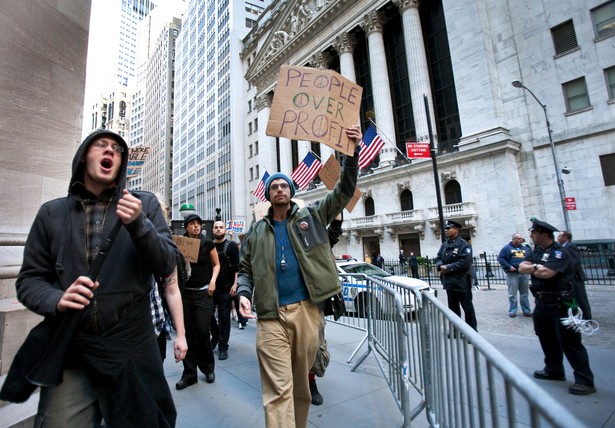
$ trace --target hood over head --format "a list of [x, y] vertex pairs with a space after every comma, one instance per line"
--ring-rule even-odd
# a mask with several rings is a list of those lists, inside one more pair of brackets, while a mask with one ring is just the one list
[[118, 144], [124, 148], [124, 152], [121, 155], [121, 163], [116, 180], [117, 189], [115, 194], [118, 198], [126, 184], [127, 167], [129, 151], [128, 145], [120, 135], [108, 130], [101, 129], [93, 132], [86, 137], [80, 145], [73, 159], [72, 166], [72, 175], [69, 186], [69, 193], [76, 182], [84, 183], [84, 162], [85, 156], [90, 145], [99, 138], [107, 137], [112, 139]]

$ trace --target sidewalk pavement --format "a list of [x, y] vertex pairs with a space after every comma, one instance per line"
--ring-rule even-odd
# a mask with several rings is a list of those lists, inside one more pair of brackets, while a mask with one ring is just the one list
[[[182, 366], [167, 358], [164, 369], [178, 410], [177, 428], [212, 426], [228, 428], [265, 427], [258, 366], [255, 350], [255, 321], [251, 320], [245, 330], [239, 330], [233, 323], [228, 360], [218, 361], [216, 352], [216, 382], [208, 385], [201, 374], [197, 384], [181, 391], [175, 391], [175, 384], [181, 376]], [[351, 362], [346, 362], [363, 338], [363, 332], [329, 322], [325, 331], [332, 360], [324, 378], [317, 378], [318, 387], [324, 398], [323, 406], [312, 406], [308, 426], [323, 428], [353, 427], [362, 428], [399, 426], [401, 415], [373, 354], [367, 357], [355, 372], [351, 372], [352, 367], [367, 348], [364, 343]], [[584, 337], [598, 392], [588, 396], [573, 396], [566, 391], [572, 377], [572, 368], [565, 362], [567, 382], [558, 382], [534, 380], [541, 388], [550, 394], [590, 427], [615, 427], [615, 318], [612, 313], [615, 306], [615, 286], [587, 286], [594, 317], [600, 324], [600, 330], [594, 335]], [[543, 355], [533, 330], [532, 319], [521, 316], [510, 318], [507, 312], [507, 293], [505, 284], [492, 284], [489, 291], [484, 285], [482, 290], [474, 293], [474, 304], [477, 312], [479, 333], [526, 373], [531, 378], [533, 371], [543, 369]], [[31, 416], [25, 424], [19, 424], [24, 412], [35, 413], [38, 393], [23, 405], [10, 404], [0, 409], [0, 427], [31, 426]], [[412, 426], [418, 428], [429, 427], [424, 411], [412, 421]], [[439, 299], [446, 301], [446, 293], [437, 285]], [[418, 404], [418, 396], [412, 396], [412, 404]], [[172, 355], [171, 341], [166, 355]]]
[[[229, 358], [223, 362], [216, 359], [216, 382], [208, 385], [201, 374], [198, 384], [181, 391], [175, 391], [175, 383], [181, 376], [182, 366], [166, 359], [165, 369], [178, 411], [177, 427], [184, 428], [203, 426], [219, 426], [227, 428], [264, 427], [264, 422], [258, 366], [255, 350], [255, 322], [251, 321], [244, 331], [233, 326], [230, 339]], [[325, 331], [332, 359], [324, 378], [317, 378], [318, 387], [324, 398], [323, 406], [312, 406], [308, 426], [323, 428], [354, 427], [397, 427], [401, 420], [400, 412], [373, 355], [368, 356], [355, 372], [351, 372], [352, 367], [368, 347], [364, 344], [351, 362], [347, 362], [363, 337], [363, 332], [329, 322]], [[595, 321], [600, 322], [600, 330], [594, 335], [584, 337], [596, 381], [597, 393], [587, 396], [575, 396], [568, 393], [568, 387], [573, 377], [569, 363], [565, 363], [568, 382], [558, 382], [535, 380], [540, 387], [555, 398], [590, 427], [615, 427], [615, 318], [612, 313], [615, 306], [615, 287], [603, 286], [587, 286]], [[505, 284], [491, 284], [491, 290], [484, 288], [474, 294], [474, 304], [477, 312], [479, 333], [532, 378], [533, 371], [543, 369], [543, 356], [538, 340], [533, 331], [532, 319], [521, 316], [510, 318], [507, 311], [508, 299]], [[423, 412], [412, 421], [412, 427], [429, 427]], [[437, 286], [440, 300], [446, 301], [446, 292]], [[418, 397], [414, 397], [413, 404], [418, 404]]]

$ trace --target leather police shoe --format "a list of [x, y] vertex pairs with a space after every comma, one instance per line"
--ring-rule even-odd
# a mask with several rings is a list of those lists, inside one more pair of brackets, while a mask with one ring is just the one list
[[565, 375], [555, 375], [543, 370], [539, 371], [535, 371], [533, 375], [534, 377], [535, 378], [545, 380], [565, 381]]
[[212, 373], [205, 374], [207, 384], [208, 383], [214, 383], [215, 379], [215, 374], [214, 372], [210, 372]]
[[195, 377], [193, 378], [185, 378], [179, 379], [181, 380], [176, 383], [176, 390], [182, 390], [188, 387], [197, 383], [198, 381], [199, 380]]
[[220, 350], [219, 353], [218, 359], [220, 360], [224, 360], [228, 359], [228, 355], [227, 351]]
[[569, 387], [569, 393], [573, 394], [574, 395], [588, 395], [596, 392], [596, 388], [593, 386], [584, 385], [575, 383]]

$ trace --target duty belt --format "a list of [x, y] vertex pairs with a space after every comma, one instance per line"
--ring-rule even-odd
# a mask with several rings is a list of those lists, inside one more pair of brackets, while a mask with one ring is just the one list
[[556, 292], [548, 291], [539, 291], [531, 290], [532, 293], [534, 297], [538, 299], [549, 298], [553, 299], [569, 297], [569, 293], [566, 291], [560, 291]]

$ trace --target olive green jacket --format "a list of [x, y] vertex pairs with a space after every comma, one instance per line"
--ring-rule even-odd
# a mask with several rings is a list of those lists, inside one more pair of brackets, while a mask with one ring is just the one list
[[[287, 231], [311, 299], [315, 303], [321, 302], [340, 291], [337, 270], [332, 254], [326, 227], [345, 207], [353, 195], [356, 187], [358, 172], [358, 156], [346, 157], [340, 179], [333, 190], [329, 191], [324, 198], [312, 207], [299, 208], [293, 201], [288, 214]], [[240, 258], [238, 282], [238, 295], [244, 295], [254, 302], [258, 317], [264, 319], [273, 319], [278, 318], [279, 303], [275, 264], [275, 237], [272, 219], [272, 207], [262, 220], [253, 224], [242, 243]]]

